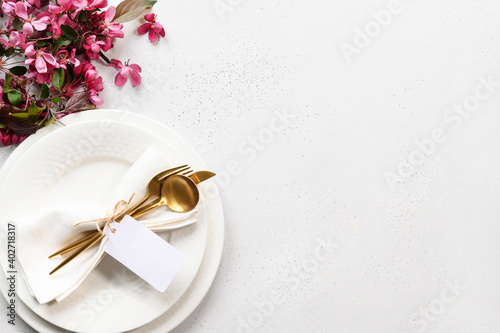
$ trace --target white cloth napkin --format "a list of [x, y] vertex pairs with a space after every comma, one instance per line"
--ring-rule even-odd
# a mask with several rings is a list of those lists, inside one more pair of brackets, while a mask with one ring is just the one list
[[[81, 254], [66, 266], [52, 275], [48, 274], [64, 259], [59, 256], [48, 260], [49, 255], [81, 237], [81, 231], [92, 230], [96, 228], [94, 223], [86, 223], [73, 227], [73, 223], [105, 217], [107, 213], [93, 207], [77, 205], [62, 207], [45, 211], [31, 218], [17, 222], [23, 227], [19, 229], [19, 248], [18, 261], [22, 268], [24, 276], [32, 294], [41, 305], [54, 300], [61, 301], [77, 288], [97, 265], [104, 255], [103, 248], [108, 238], [104, 237], [99, 246], [94, 247]], [[118, 186], [115, 197], [116, 201], [123, 200], [128, 201], [132, 194], [135, 193], [132, 203], [138, 202], [145, 195], [147, 182], [156, 174], [170, 167], [176, 167], [168, 162], [155, 148], [149, 148], [128, 171]], [[165, 207], [161, 207], [141, 218], [140, 222], [155, 231], [178, 229], [196, 222], [196, 210], [186, 213], [176, 213]], [[110, 214], [114, 207], [109, 207]]]

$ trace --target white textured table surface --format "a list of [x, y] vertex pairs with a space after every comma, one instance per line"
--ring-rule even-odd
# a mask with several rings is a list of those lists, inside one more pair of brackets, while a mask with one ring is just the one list
[[[212, 1], [160, 0], [156, 7], [168, 35], [156, 46], [133, 35], [113, 50], [143, 67], [144, 85], [139, 89], [112, 87], [114, 69], [100, 71], [106, 82], [105, 107], [129, 110], [154, 118], [174, 129], [196, 148], [213, 171], [218, 171], [226, 218], [226, 246], [218, 276], [204, 303], [174, 332], [316, 333], [320, 332], [399, 333], [427, 332], [474, 333], [498, 332], [500, 325], [500, 204], [500, 46], [499, 1], [462, 0], [346, 1], [218, 0]], [[1, 332], [33, 332], [20, 322], [14, 329], [6, 323], [6, 303], [1, 300], [0, 327]], [[8, 157], [12, 148], [0, 148], [0, 164]]]

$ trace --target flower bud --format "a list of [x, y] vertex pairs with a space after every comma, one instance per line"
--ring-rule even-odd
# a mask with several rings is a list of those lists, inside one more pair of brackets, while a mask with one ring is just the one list
[[18, 135], [14, 133], [12, 136], [12, 144], [18, 144], [19, 142], [19, 137]]
[[2, 142], [4, 146], [10, 146], [11, 144], [11, 135], [8, 133], [4, 133], [3, 136]]

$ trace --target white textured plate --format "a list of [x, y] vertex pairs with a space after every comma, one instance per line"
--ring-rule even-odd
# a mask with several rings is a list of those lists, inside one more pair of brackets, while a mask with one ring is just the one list
[[[168, 311], [152, 322], [132, 332], [136, 333], [164, 333], [168, 332], [177, 326], [189, 316], [202, 301], [209, 289], [216, 275], [222, 254], [224, 242], [224, 221], [221, 202], [215, 183], [208, 181], [201, 185], [201, 189], [205, 194], [208, 222], [208, 235], [206, 249], [201, 266], [194, 281], [187, 291], [175, 305], [171, 307]], [[95, 110], [76, 114], [63, 118], [65, 124], [70, 125], [89, 120], [97, 120], [106, 119], [112, 121], [121, 121], [139, 126], [175, 145], [182, 151], [181, 156], [191, 159], [201, 160], [191, 147], [182, 138], [161, 124], [149, 118], [133, 113], [114, 110]], [[54, 333], [62, 333], [67, 331], [46, 321], [37, 315], [26, 305], [18, 299], [16, 303], [16, 311], [28, 324], [39, 332]], [[53, 131], [56, 127], [50, 126], [39, 131], [28, 139], [13, 152], [0, 171], [0, 188], [19, 157], [39, 139]], [[5, 279], [0, 279], [0, 289], [3, 295], [7, 298], [7, 283]]]
[[[194, 168], [204, 168], [200, 159], [191, 160], [178, 156], [180, 152], [178, 145], [173, 146], [143, 128], [122, 121], [92, 120], [77, 123], [57, 130], [37, 141], [29, 140], [26, 145], [31, 146], [20, 156], [13, 156], [15, 163], [6, 163], [7, 171], [2, 170], [2, 177], [8, 174], [0, 188], [12, 198], [23, 198], [23, 200], [4, 200], [1, 204], [2, 220], [22, 218], [23, 214], [33, 214], [43, 206], [58, 205], [79, 200], [88, 200], [104, 208], [113, 204], [107, 200], [121, 175], [152, 143], [180, 163], [188, 163]], [[25, 304], [41, 317], [62, 328], [82, 332], [119, 332], [132, 329], [148, 323], [170, 308], [190, 286], [200, 264], [205, 246], [207, 221], [204, 209], [200, 209], [199, 224], [172, 233], [170, 242], [190, 257], [189, 263], [165, 293], [159, 293], [112, 259], [106, 258], [77, 291], [64, 301], [40, 306], [29, 294], [25, 284], [19, 280], [18, 293]], [[68, 195], [68, 190], [76, 185], [81, 190]], [[104, 189], [97, 195], [90, 195], [95, 187]], [[125, 112], [113, 114], [124, 116]]]

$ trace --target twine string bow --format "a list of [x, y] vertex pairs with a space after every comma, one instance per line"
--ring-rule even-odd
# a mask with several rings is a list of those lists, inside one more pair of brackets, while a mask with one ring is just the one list
[[[134, 192], [128, 201], [122, 200], [118, 201], [115, 205], [112, 213], [107, 215], [106, 217], [97, 219], [93, 219], [79, 222], [74, 224], [74, 228], [75, 227], [82, 224], [89, 223], [95, 223], [97, 231], [104, 236], [106, 227], [112, 222], [120, 222], [115, 220], [119, 219], [118, 218], [126, 214], [133, 198], [135, 194]], [[112, 233], [116, 233], [116, 229], [109, 227]], [[105, 222], [104, 226], [101, 228], [99, 224]]]

